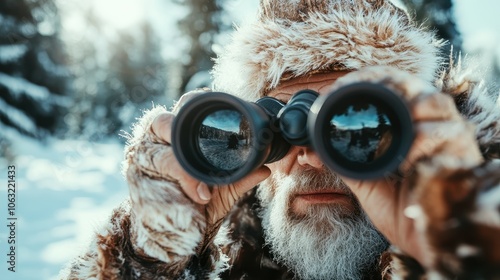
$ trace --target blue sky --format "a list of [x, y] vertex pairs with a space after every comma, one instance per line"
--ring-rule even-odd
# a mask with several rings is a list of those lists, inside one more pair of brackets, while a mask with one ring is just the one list
[[[355, 111], [351, 105], [347, 110], [346, 114], [336, 115], [332, 118], [331, 123], [335, 125], [339, 129], [359, 129], [365, 127], [369, 127], [371, 128], [376, 127], [379, 125], [377, 113], [375, 106], [370, 104], [368, 108], [364, 110]], [[385, 117], [386, 123], [390, 125], [390, 123], [386, 115]]]
[[238, 111], [232, 110], [221, 110], [213, 113], [206, 117], [206, 118], [203, 122], [204, 125], [209, 126], [228, 131], [232, 131], [238, 133], [240, 129], [241, 115]]
[[496, 43], [498, 50], [500, 37], [500, 22], [498, 14], [500, 10], [500, 1], [496, 0], [455, 0], [454, 3], [456, 22], [466, 41], [466, 47], [471, 48], [475, 48], [483, 44], [489, 40]]

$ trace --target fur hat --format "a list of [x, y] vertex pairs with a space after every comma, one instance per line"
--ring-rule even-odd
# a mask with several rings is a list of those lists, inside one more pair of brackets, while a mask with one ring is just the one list
[[248, 100], [254, 100], [276, 87], [281, 81], [313, 73], [340, 70], [354, 70], [373, 65], [389, 65], [416, 75], [427, 81], [432, 82], [442, 61], [438, 54], [443, 41], [436, 39], [435, 34], [414, 24], [405, 12], [386, 0], [261, 0], [258, 17], [252, 22], [238, 28], [232, 37], [232, 41], [216, 59], [213, 71], [215, 89], [233, 94]]

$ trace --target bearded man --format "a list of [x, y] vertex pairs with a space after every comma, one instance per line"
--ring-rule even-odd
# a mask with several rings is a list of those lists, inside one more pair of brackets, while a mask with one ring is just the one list
[[342, 86], [362, 81], [382, 84], [398, 92], [409, 104], [416, 132], [415, 141], [395, 178], [361, 181], [341, 177], [326, 168], [316, 153], [309, 147], [293, 146], [282, 160], [260, 167], [236, 183], [212, 187], [195, 179], [183, 170], [172, 151], [172, 120], [186, 101], [209, 90], [200, 90], [183, 95], [171, 111], [157, 107], [146, 113], [135, 127], [126, 149], [125, 173], [130, 187], [130, 199], [113, 212], [108, 225], [97, 234], [89, 249], [72, 263], [65, 272], [68, 279], [304, 279], [496, 279], [500, 276], [500, 183], [499, 166], [490, 160], [500, 153], [500, 109], [476, 72], [452, 61], [445, 68], [438, 49], [444, 44], [433, 33], [418, 26], [401, 10], [386, 0], [296, 0], [261, 0], [258, 17], [254, 21], [236, 31], [232, 42], [218, 57], [213, 71], [215, 89], [252, 101], [265, 95], [287, 102], [298, 90], [311, 89], [323, 96]]

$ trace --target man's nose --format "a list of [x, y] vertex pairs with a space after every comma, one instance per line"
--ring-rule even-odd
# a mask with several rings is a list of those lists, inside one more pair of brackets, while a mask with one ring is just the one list
[[315, 151], [308, 147], [296, 147], [299, 149], [297, 155], [297, 160], [300, 165], [304, 166], [309, 165], [310, 167], [317, 168], [323, 168], [323, 163]]

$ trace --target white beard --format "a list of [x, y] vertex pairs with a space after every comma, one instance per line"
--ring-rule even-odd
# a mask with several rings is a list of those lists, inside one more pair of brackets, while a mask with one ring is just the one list
[[358, 280], [363, 278], [363, 273], [377, 266], [380, 254], [387, 248], [388, 244], [384, 238], [372, 225], [352, 195], [352, 200], [358, 210], [346, 212], [345, 207], [337, 206], [314, 205], [309, 208], [306, 214], [299, 216], [292, 213], [290, 209], [291, 195], [299, 190], [324, 189], [340, 188], [347, 191], [347, 188], [339, 178], [330, 172], [319, 173], [313, 170], [306, 170], [299, 174], [283, 175], [276, 175], [262, 183], [258, 189], [258, 196], [261, 201], [263, 208], [261, 213], [266, 242], [270, 247], [277, 261], [285, 265], [292, 270], [297, 278], [304, 279], [333, 279], [340, 280], [349, 279]]

